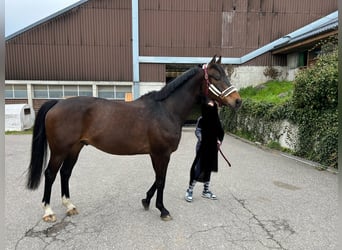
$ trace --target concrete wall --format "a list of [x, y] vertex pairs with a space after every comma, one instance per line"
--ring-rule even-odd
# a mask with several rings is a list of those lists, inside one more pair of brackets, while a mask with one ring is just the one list
[[[238, 88], [238, 89], [250, 86], [254, 86], [268, 81], [272, 79], [264, 75], [264, 70], [268, 67], [264, 66], [239, 66], [237, 67], [232, 68], [234, 69], [229, 70], [228, 75], [230, 76], [230, 80], [232, 84]], [[280, 72], [281, 72], [281, 74], [278, 79], [281, 80], [293, 80], [293, 74], [291, 74], [291, 78], [288, 76], [290, 76], [289, 71], [288, 73], [289, 68], [285, 66], [284, 67], [280, 66], [275, 66], [272, 68], [274, 68]]]
[[140, 94], [141, 96], [147, 93], [152, 91], [159, 90], [164, 86], [165, 86], [165, 83], [163, 82], [140, 82]]

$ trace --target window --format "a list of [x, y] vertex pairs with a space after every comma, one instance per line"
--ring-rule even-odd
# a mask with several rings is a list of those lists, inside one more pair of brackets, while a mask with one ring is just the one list
[[24, 111], [24, 115], [30, 115], [31, 113], [31, 112], [30, 108], [25, 108]]
[[127, 93], [131, 93], [132, 91], [132, 90], [131, 86], [116, 86], [116, 99], [120, 99], [124, 100], [125, 98], [125, 94]]
[[73, 85], [34, 85], [33, 88], [33, 94], [34, 98], [57, 99], [74, 96], [92, 96], [92, 86], [88, 85], [81, 86]]
[[78, 86], [74, 85], [67, 85], [65, 86], [64, 87], [64, 96], [67, 97], [78, 96]]
[[98, 96], [101, 98], [111, 99], [115, 99], [124, 100], [125, 98], [125, 94], [127, 93], [131, 93], [132, 91], [131, 86], [98, 86]]
[[5, 98], [14, 98], [13, 87], [13, 85], [6, 85], [5, 88]]
[[27, 94], [27, 89], [26, 85], [7, 84], [6, 84], [5, 87], [5, 98], [20, 98], [25, 99], [28, 97]]
[[98, 86], [98, 97], [103, 98], [110, 99], [114, 99], [114, 86]]
[[63, 96], [63, 86], [57, 85], [53, 85], [55, 86], [48, 86], [49, 90], [49, 97], [52, 98], [63, 98], [64, 94]]
[[92, 90], [92, 86], [88, 86], [84, 85], [85, 86], [78, 86], [79, 90], [79, 94], [77, 95], [82, 96], [93, 96]]
[[46, 85], [34, 85], [33, 88], [33, 94], [35, 98], [48, 98], [48, 86]]
[[300, 67], [307, 66], [307, 52], [300, 52], [298, 56], [299, 56], [298, 59], [298, 66]]

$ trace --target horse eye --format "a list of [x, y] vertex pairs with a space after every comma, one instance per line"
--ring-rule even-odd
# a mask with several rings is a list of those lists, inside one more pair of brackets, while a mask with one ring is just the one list
[[212, 77], [216, 80], [218, 81], [222, 78], [218, 75], [211, 75], [211, 77]]

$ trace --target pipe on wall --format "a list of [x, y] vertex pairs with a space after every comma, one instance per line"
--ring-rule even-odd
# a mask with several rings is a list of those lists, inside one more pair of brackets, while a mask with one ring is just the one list
[[139, 80], [140, 82], [139, 75], [139, 24], [139, 0], [132, 0], [132, 49], [133, 77], [133, 98], [135, 99], [139, 98], [140, 94], [139, 87]]

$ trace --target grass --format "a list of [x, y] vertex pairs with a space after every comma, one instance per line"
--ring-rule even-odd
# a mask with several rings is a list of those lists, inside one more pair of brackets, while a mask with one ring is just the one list
[[5, 135], [19, 135], [28, 134], [32, 134], [32, 129], [27, 129], [29, 130], [19, 131], [5, 131]]
[[279, 104], [286, 102], [292, 98], [293, 90], [293, 83], [286, 81], [271, 81], [264, 83], [257, 86], [250, 86], [239, 90], [239, 94], [241, 95], [242, 99], [250, 99], [257, 102], [266, 102], [270, 103]]

